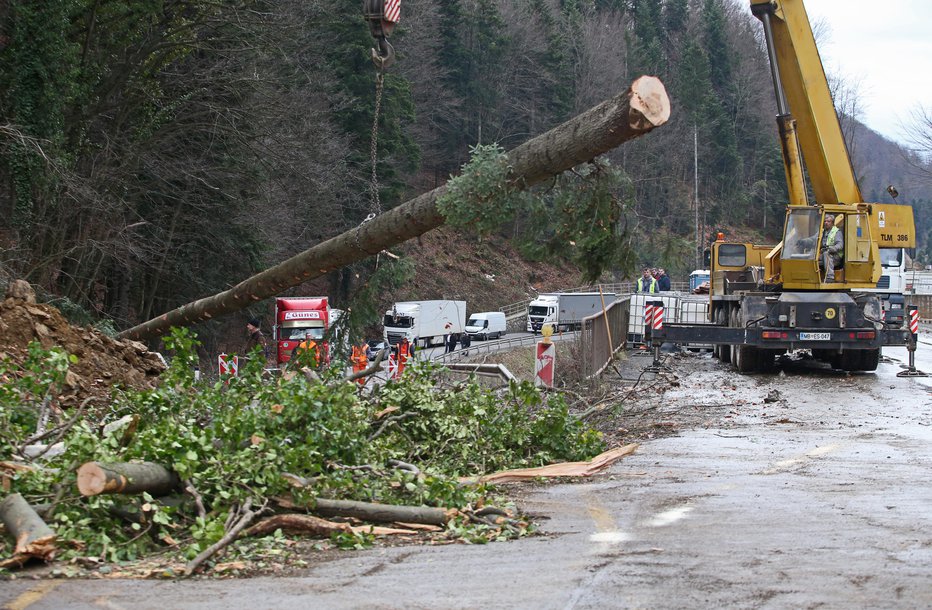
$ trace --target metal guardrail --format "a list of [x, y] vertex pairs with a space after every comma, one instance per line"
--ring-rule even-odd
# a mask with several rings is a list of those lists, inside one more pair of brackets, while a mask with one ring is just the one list
[[[432, 357], [431, 362], [442, 363], [457, 362], [467, 357], [486, 354], [491, 354], [516, 348], [535, 345], [541, 338], [537, 335], [523, 335], [496, 340], [478, 341], [471, 343], [470, 347]], [[578, 336], [579, 332], [555, 333], [550, 339], [556, 341], [564, 340]]]
[[[633, 293], [635, 288], [635, 282], [631, 281], [602, 284], [584, 286], [541, 293], [541, 294], [562, 293], [598, 292], [601, 287], [602, 293], [613, 293], [619, 296]], [[527, 299], [517, 302], [508, 304], [498, 309], [505, 314], [507, 320], [512, 320], [526, 315], [529, 302], [534, 299]], [[689, 288], [689, 282], [671, 282], [671, 292], [688, 292]]]

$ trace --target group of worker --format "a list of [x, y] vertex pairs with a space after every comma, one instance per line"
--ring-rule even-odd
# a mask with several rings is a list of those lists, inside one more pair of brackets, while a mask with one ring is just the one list
[[671, 281], [664, 268], [656, 268], [644, 267], [642, 271], [642, 276], [636, 281], [635, 288], [635, 292], [642, 293], [653, 293], [671, 291]]

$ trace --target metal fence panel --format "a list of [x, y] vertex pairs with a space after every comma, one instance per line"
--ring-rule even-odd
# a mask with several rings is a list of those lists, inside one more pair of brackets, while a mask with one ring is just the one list
[[614, 358], [614, 354], [627, 346], [627, 332], [629, 324], [630, 297], [622, 297], [606, 307], [605, 311], [587, 317], [582, 320], [582, 328], [579, 334], [581, 365], [583, 376], [588, 379], [600, 374]]

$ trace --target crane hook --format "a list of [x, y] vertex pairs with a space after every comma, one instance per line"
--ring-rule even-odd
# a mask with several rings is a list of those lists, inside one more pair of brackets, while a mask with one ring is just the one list
[[372, 61], [379, 70], [383, 70], [393, 64], [395, 60], [395, 51], [387, 39], [393, 30], [399, 18], [400, 6], [400, 0], [364, 0], [363, 7], [363, 16], [369, 23], [371, 33], [377, 42], [377, 48], [373, 48], [371, 52]]
[[394, 49], [384, 36], [377, 39], [378, 48], [371, 49], [371, 58], [377, 69], [382, 70], [386, 69], [394, 63], [396, 58]]

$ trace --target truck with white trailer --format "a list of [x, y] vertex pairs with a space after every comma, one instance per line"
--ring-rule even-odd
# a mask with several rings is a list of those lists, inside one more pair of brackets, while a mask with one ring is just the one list
[[428, 347], [434, 344], [441, 344], [445, 335], [464, 332], [466, 319], [466, 301], [443, 300], [397, 302], [384, 315], [384, 341], [391, 345], [401, 343], [405, 337], [413, 345], [420, 347]]
[[616, 300], [616, 293], [580, 292], [578, 293], [563, 293], [541, 294], [536, 298], [530, 301], [528, 307], [527, 331], [536, 333], [540, 331], [544, 324], [550, 324], [555, 331], [576, 330], [580, 328], [582, 319], [593, 314], [601, 311]]

